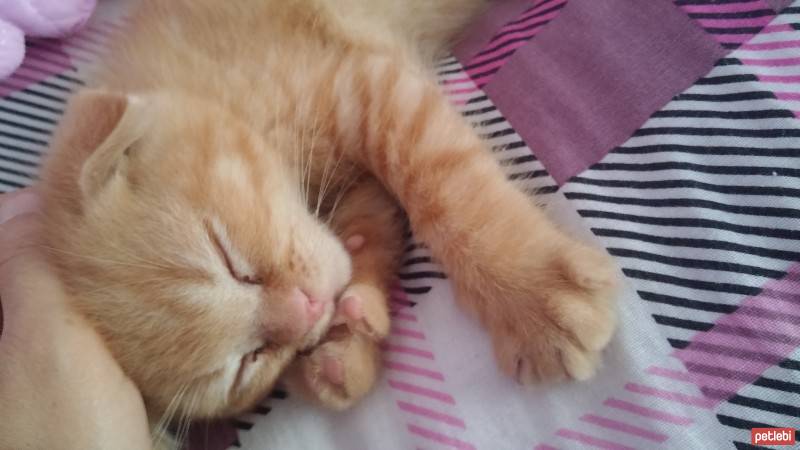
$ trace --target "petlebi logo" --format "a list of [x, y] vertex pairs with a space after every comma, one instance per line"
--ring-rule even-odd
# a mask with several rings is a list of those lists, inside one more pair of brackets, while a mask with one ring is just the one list
[[753, 428], [751, 431], [751, 445], [795, 445], [795, 428]]

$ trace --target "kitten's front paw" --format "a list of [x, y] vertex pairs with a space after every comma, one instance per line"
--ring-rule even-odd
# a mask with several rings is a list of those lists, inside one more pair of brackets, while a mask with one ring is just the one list
[[612, 299], [616, 292], [618, 278], [611, 259], [605, 254], [577, 243], [569, 242], [562, 248], [549, 254], [548, 261], [536, 261], [528, 275], [521, 275], [522, 280], [511, 280], [516, 286], [501, 289], [514, 297], [503, 303], [506, 307], [493, 309], [487, 313], [487, 324], [492, 335], [495, 352], [502, 370], [524, 384], [568, 378], [584, 380], [593, 376], [600, 361], [600, 351], [609, 343], [616, 325], [616, 318]]
[[346, 324], [351, 332], [366, 336], [376, 341], [382, 340], [388, 335], [390, 328], [390, 318], [385, 296], [383, 292], [375, 286], [364, 283], [357, 283], [349, 286], [341, 296], [337, 310], [337, 316], [334, 320], [335, 325]]
[[389, 334], [390, 320], [384, 295], [379, 289], [367, 284], [354, 284], [347, 288], [338, 304], [334, 325], [324, 338], [322, 343], [308, 354], [300, 356], [290, 370], [287, 382], [310, 399], [329, 409], [343, 410], [352, 406], [372, 389], [380, 371], [380, 352], [378, 342]]
[[306, 398], [327, 408], [335, 410], [343, 410], [352, 406], [369, 392], [376, 381], [380, 368], [380, 352], [377, 342], [364, 335], [352, 333], [344, 324], [333, 328], [324, 342], [309, 354], [299, 357], [290, 369], [287, 380], [290, 389], [301, 392]]

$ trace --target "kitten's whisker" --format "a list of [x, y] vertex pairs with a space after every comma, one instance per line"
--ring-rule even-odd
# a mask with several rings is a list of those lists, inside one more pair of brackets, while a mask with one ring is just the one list
[[179, 408], [184, 396], [188, 390], [189, 386], [188, 384], [183, 384], [178, 390], [170, 402], [164, 414], [159, 422], [161, 426], [166, 428], [171, 422]]
[[342, 150], [339, 155], [330, 175], [327, 180], [325, 180], [324, 184], [321, 189], [321, 193], [316, 206], [315, 216], [319, 219], [319, 213], [322, 202], [322, 200], [327, 193], [328, 188], [332, 186], [334, 180], [335, 174], [338, 169], [343, 158], [344, 153]]
[[168, 278], [150, 278], [144, 279], [130, 282], [130, 283], [109, 284], [95, 289], [83, 292], [86, 295], [90, 295], [95, 294], [99, 292], [106, 291], [112, 291], [117, 290], [124, 287], [145, 286], [154, 286], [157, 282], [162, 282], [167, 285], [174, 283], [174, 279]]
[[295, 112], [291, 120], [292, 128], [292, 137], [300, 159], [300, 164], [298, 167], [298, 178], [304, 204], [309, 202], [308, 196], [309, 194], [306, 188], [306, 174], [309, 155], [303, 145], [304, 145], [303, 139], [299, 125], [300, 120], [299, 113], [299, 101], [295, 105]]
[[[304, 160], [297, 132], [297, 117], [299, 113], [299, 108], [297, 102], [291, 102], [294, 104], [293, 111], [287, 111], [286, 117], [282, 116], [279, 109], [276, 115], [274, 126], [278, 129], [282, 127], [288, 129], [288, 138], [286, 143], [281, 141], [279, 145], [286, 145], [290, 152], [294, 165], [294, 169], [297, 181], [301, 187], [300, 191], [301, 199], [304, 199], [304, 193], [302, 189], [302, 169], [304, 166]], [[281, 102], [277, 101], [278, 108], [282, 107]]]
[[318, 192], [317, 191], [316, 207], [314, 212], [315, 218], [319, 218], [319, 213], [320, 205], [327, 189], [329, 174], [329, 164], [331, 160], [331, 152], [328, 152], [326, 160], [320, 182]]
[[[172, 261], [167, 260], [160, 249], [155, 249], [149, 253], [157, 256], [160, 261], [171, 265], [161, 265], [156, 261], [152, 261], [126, 251], [126, 249], [119, 245], [114, 245], [113, 249], [119, 254], [129, 259], [144, 264], [140, 267], [145, 267], [150, 268], [150, 266], [166, 270], [177, 265]], [[81, 257], [85, 257], [85, 255], [80, 255], [68, 252], [62, 249], [56, 249], [63, 253]], [[145, 243], [149, 242], [146, 236], [142, 236], [139, 240], [140, 242]], [[126, 264], [133, 266], [132, 264], [121, 261], [115, 261], [120, 264]], [[116, 242], [112, 239], [107, 239], [107, 242], [112, 243]], [[165, 214], [164, 217], [170, 217], [170, 214]], [[178, 264], [178, 266], [182, 266], [182, 264]]]
[[325, 224], [329, 227], [334, 216], [336, 210], [341, 200], [353, 186], [357, 183], [360, 178], [359, 176], [352, 176], [347, 183], [340, 187], [337, 196], [331, 209], [328, 213], [328, 216]]
[[170, 437], [168, 430], [157, 424], [151, 431], [152, 435], [151, 436], [152, 440], [151, 444], [153, 448], [169, 448], [173, 446], [169, 444], [174, 442]]
[[306, 185], [307, 173], [311, 155], [309, 155], [305, 146], [305, 127], [301, 125], [301, 115], [300, 100], [295, 103], [295, 111], [292, 120], [292, 132], [295, 139], [299, 141], [297, 146], [303, 159], [302, 164], [300, 181], [303, 194], [304, 202], [308, 202], [309, 201], [308, 197], [309, 193]]
[[191, 400], [183, 410], [178, 422], [178, 427], [176, 433], [176, 440], [181, 448], [183, 448], [190, 428], [191, 417], [194, 413], [197, 407], [200, 393], [201, 390], [195, 389], [191, 397]]
[[313, 170], [312, 167], [314, 154], [314, 150], [312, 147], [308, 152], [308, 159], [306, 168], [304, 172], [304, 179], [303, 183], [305, 187], [305, 202], [306, 204], [310, 203], [311, 199], [311, 174]]
[[184, 384], [176, 391], [163, 414], [155, 426], [155, 433], [153, 445], [156, 449], [163, 439], [164, 440], [168, 439], [169, 435], [168, 428], [169, 423], [171, 422], [176, 411], [178, 410], [179, 404], [187, 390], [188, 390], [189, 384]]
[[[319, 122], [320, 112], [317, 110], [315, 110], [314, 117], [312, 124], [311, 133], [312, 131], [311, 140], [311, 148], [315, 148], [317, 144], [317, 138], [320, 134], [320, 127]], [[317, 198], [317, 205], [320, 203], [321, 199], [324, 195], [321, 186], [324, 182], [326, 174], [330, 160], [330, 151], [328, 153], [324, 169], [323, 170], [322, 180], [324, 180], [320, 182], [320, 187], [318, 187]], [[309, 177], [313, 174], [309, 173]], [[317, 210], [318, 212], [319, 206], [317, 206]], [[310, 203], [308, 206], [310, 207]], [[316, 216], [318, 217], [318, 213]]]
[[47, 251], [57, 252], [90, 261], [106, 264], [129, 267], [133, 267], [152, 270], [157, 269], [166, 270], [170, 268], [164, 266], [160, 266], [150, 263], [146, 265], [129, 263], [128, 262], [112, 260], [109, 259], [80, 254], [50, 246], [42, 245], [39, 247]]
[[[321, 179], [319, 192], [314, 213], [315, 217], [319, 219], [320, 210], [327, 194], [328, 189], [335, 184], [336, 174], [344, 157], [344, 150], [340, 150], [332, 169], [328, 170], [329, 164], [331, 157], [331, 152], [335, 152], [335, 147], [329, 150], [325, 165]], [[315, 117], [315, 129], [317, 134], [321, 134], [317, 124], [317, 119], [321, 112], [326, 117], [336, 117], [336, 102], [329, 102], [328, 111], [317, 111]], [[335, 61], [331, 61], [335, 67], [338, 63]], [[334, 67], [330, 72], [336, 72]], [[324, 79], [321, 83], [327, 82]]]
[[[162, 249], [154, 248], [148, 253], [156, 255], [158, 262], [150, 260], [144, 258], [127, 251], [124, 247], [118, 245], [114, 245], [113, 249], [118, 253], [132, 260], [135, 260], [143, 264], [160, 268], [160, 269], [169, 270], [174, 267], [182, 267], [184, 264], [168, 259]], [[147, 239], [143, 237], [139, 242], [148, 243]], [[165, 264], [164, 266], [157, 263], [160, 262]]]

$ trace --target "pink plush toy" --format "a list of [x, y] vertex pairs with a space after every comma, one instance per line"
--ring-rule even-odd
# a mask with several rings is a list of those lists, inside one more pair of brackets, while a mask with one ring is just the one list
[[91, 15], [96, 5], [96, 0], [0, 0], [0, 79], [6, 78], [13, 73], [23, 60], [25, 52], [25, 35], [40, 37], [60, 37], [70, 34], [84, 25]]

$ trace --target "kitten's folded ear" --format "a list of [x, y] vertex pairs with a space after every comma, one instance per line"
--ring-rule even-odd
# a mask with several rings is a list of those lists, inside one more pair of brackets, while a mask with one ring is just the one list
[[84, 155], [84, 163], [79, 174], [79, 184], [82, 194], [86, 197], [92, 197], [102, 189], [112, 178], [125, 170], [128, 150], [144, 133], [144, 123], [142, 111], [142, 100], [134, 96], [98, 90], [88, 89], [77, 93], [70, 101], [64, 121], [60, 128], [61, 135], [59, 140], [69, 148]]

